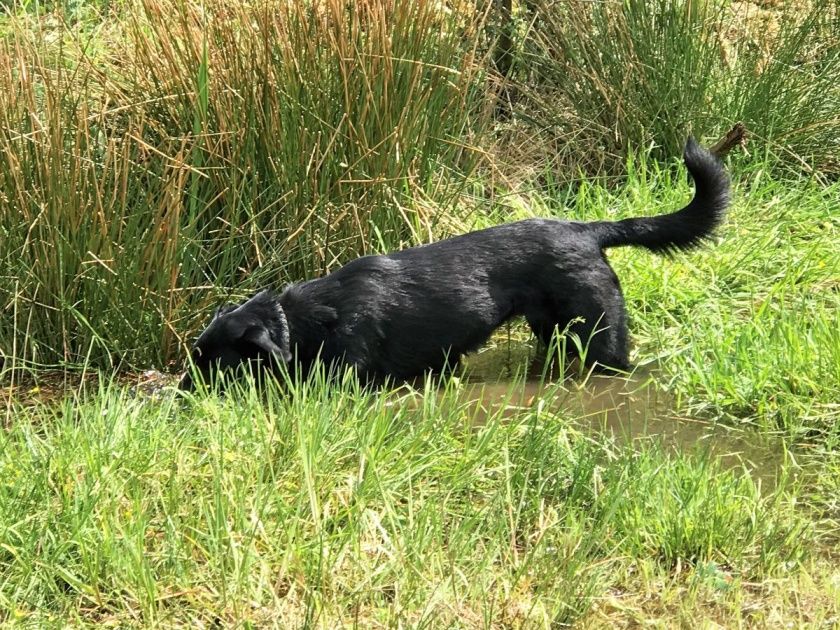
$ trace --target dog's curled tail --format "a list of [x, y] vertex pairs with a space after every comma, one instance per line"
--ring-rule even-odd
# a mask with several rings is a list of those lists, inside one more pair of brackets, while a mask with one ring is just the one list
[[722, 221], [729, 202], [729, 178], [717, 158], [689, 137], [684, 152], [684, 161], [695, 184], [695, 195], [687, 206], [674, 213], [652, 217], [633, 218], [612, 222], [600, 222], [596, 224], [598, 242], [602, 248], [630, 245], [642, 246], [656, 252], [667, 252], [689, 249], [698, 245], [711, 236], [714, 230]]

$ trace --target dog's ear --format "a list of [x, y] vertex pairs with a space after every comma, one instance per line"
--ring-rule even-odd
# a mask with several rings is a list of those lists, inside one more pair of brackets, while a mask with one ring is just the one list
[[287, 363], [293, 358], [288, 348], [282, 348], [273, 341], [267, 328], [261, 325], [254, 325], [247, 328], [244, 332], [241, 339], [256, 346], [263, 351], [276, 357]]
[[270, 291], [261, 291], [242, 304], [220, 312], [228, 315], [225, 320], [225, 327], [231, 340], [235, 343], [245, 343], [286, 363], [292, 359], [289, 342], [288, 329], [283, 310], [276, 298]]

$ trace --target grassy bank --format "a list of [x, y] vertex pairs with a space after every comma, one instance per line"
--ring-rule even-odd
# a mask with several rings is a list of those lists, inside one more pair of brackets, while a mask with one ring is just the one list
[[[364, 395], [351, 384], [329, 390], [315, 383], [290, 397], [270, 393], [264, 400], [249, 390], [230, 398], [139, 400], [107, 385], [86, 399], [16, 412], [6, 432], [2, 460], [3, 579], [0, 600], [9, 621], [41, 625], [59, 619], [76, 623], [117, 623], [132, 626], [194, 624], [309, 626], [531, 627], [597, 619], [602, 614], [628, 620], [675, 613], [686, 619], [715, 619], [725, 623], [771, 624], [775, 616], [794, 623], [826, 620], [836, 613], [829, 571], [813, 523], [796, 508], [797, 481], [782, 479], [771, 493], [741, 471], [726, 469], [702, 451], [674, 453], [652, 443], [631, 445], [583, 434], [563, 412], [541, 410], [540, 402], [511, 416], [501, 407], [480, 416], [451, 383], [443, 394], [430, 389], [410, 397]], [[786, 592], [811, 582], [801, 595], [811, 603], [797, 612], [789, 609]]]
[[536, 129], [541, 141], [528, 149], [567, 169], [591, 173], [620, 171], [627, 152], [648, 146], [660, 160], [679, 153], [687, 133], [719, 136], [738, 120], [747, 125], [757, 153], [766, 155], [772, 167], [781, 171], [838, 174], [838, 87], [835, 78], [840, 72], [840, 34], [837, 27], [837, 4], [832, 0], [801, 2], [675, 2], [671, 0], [631, 0], [621, 3], [596, 3], [574, 0], [565, 3], [537, 2], [519, 6], [521, 45], [510, 79], [514, 100], [511, 108], [527, 121], [537, 121]]

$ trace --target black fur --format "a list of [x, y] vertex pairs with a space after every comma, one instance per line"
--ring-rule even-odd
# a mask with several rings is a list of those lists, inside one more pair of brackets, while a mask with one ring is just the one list
[[[588, 343], [587, 363], [618, 369], [629, 369], [626, 315], [619, 282], [604, 254], [604, 248], [631, 245], [643, 246], [657, 253], [692, 248], [708, 238], [722, 219], [728, 203], [729, 180], [723, 168], [712, 155], [689, 138], [683, 158], [696, 184], [695, 198], [683, 209], [664, 216], [589, 223], [533, 219], [502, 225], [385, 255], [358, 258], [325, 277], [289, 286], [279, 296], [265, 290], [239, 306], [222, 308], [197, 340], [192, 358], [202, 377], [258, 359], [269, 364], [291, 363], [290, 367], [307, 373], [317, 359], [332, 365], [352, 365], [367, 382], [413, 378], [429, 370], [439, 371], [484, 343], [491, 333], [510, 318], [523, 315], [540, 340], [548, 344], [555, 328], [568, 328]], [[185, 388], [193, 387], [189, 372], [180, 384]]]

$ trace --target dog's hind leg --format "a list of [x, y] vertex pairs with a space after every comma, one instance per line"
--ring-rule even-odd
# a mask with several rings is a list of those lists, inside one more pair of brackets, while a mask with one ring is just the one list
[[[577, 336], [580, 341], [581, 357], [587, 366], [625, 370], [630, 369], [629, 358], [627, 324], [623, 298], [618, 281], [611, 269], [605, 265], [605, 269], [600, 269], [582, 282], [578, 278], [571, 292], [569, 286], [564, 286], [552, 294], [546, 296], [542, 304], [526, 313], [526, 319], [536, 336], [549, 348], [555, 330]], [[569, 341], [566, 345], [567, 353], [573, 353], [578, 347]]]

